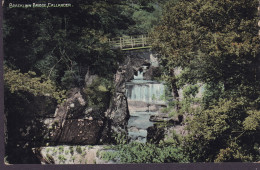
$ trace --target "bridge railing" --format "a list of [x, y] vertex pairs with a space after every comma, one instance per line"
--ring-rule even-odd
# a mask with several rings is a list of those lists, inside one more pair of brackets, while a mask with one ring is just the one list
[[142, 48], [150, 48], [150, 37], [149, 37], [146, 35], [141, 35], [137, 36], [126, 36], [117, 38], [109, 39], [109, 44], [114, 48], [119, 48], [123, 50], [141, 49]]

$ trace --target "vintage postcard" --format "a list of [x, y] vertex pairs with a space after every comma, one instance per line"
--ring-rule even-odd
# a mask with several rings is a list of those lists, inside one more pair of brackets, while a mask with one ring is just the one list
[[189, 163], [204, 162], [209, 163], [232, 162], [243, 162], [260, 163], [260, 63], [259, 0], [105, 0], [3, 0], [2, 4], [3, 8], [3, 32], [4, 108], [5, 164], [100, 164]]

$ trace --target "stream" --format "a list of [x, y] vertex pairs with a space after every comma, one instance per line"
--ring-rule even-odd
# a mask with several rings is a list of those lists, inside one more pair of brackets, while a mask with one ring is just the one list
[[128, 102], [129, 110], [130, 114], [130, 118], [128, 122], [128, 138], [132, 141], [136, 141], [144, 143], [146, 142], [147, 132], [147, 128], [153, 126], [154, 122], [149, 121], [151, 115], [157, 115], [161, 105], [165, 105], [165, 101], [162, 98], [165, 92], [165, 86], [161, 83], [155, 81], [149, 80], [143, 80], [143, 72], [139, 70], [137, 74], [132, 81], [126, 83], [126, 94]]

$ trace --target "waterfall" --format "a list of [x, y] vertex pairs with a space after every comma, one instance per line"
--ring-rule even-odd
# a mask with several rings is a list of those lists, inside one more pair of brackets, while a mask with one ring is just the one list
[[134, 83], [135, 82], [126, 83], [126, 95], [128, 99], [129, 100], [138, 101], [142, 101], [147, 103], [151, 103], [156, 104], [154, 103], [160, 104], [158, 103], [163, 103], [165, 102], [161, 99], [164, 95], [165, 88], [163, 84], [151, 81], [147, 81], [143, 80], [142, 82]]
[[142, 71], [138, 71], [137, 76], [134, 75], [134, 80], [143, 80], [143, 72]]
[[143, 80], [143, 74], [146, 70], [148, 66], [143, 66], [143, 68], [137, 72], [137, 75], [134, 75], [134, 79], [130, 82], [126, 82], [126, 96], [128, 100], [128, 104], [130, 113], [130, 118], [128, 122], [128, 137], [129, 137], [131, 141], [138, 141], [144, 143], [146, 142], [147, 132], [147, 128], [153, 126], [154, 123], [149, 121], [151, 115], [156, 115], [158, 111], [151, 111], [152, 106], [155, 106], [152, 108], [157, 108], [156, 106], [163, 104], [165, 104], [165, 102], [163, 98], [165, 92], [165, 88], [164, 84], [155, 81], [149, 80]]

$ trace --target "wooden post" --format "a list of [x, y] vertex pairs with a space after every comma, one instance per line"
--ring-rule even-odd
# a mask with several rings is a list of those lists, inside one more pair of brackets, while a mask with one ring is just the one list
[[145, 43], [144, 42], [144, 36], [142, 34], [142, 46], [143, 48]]
[[133, 42], [132, 35], [131, 37], [131, 41], [132, 49], [134, 47]]
[[120, 36], [120, 48], [122, 49], [123, 48], [122, 44], [122, 40]]

